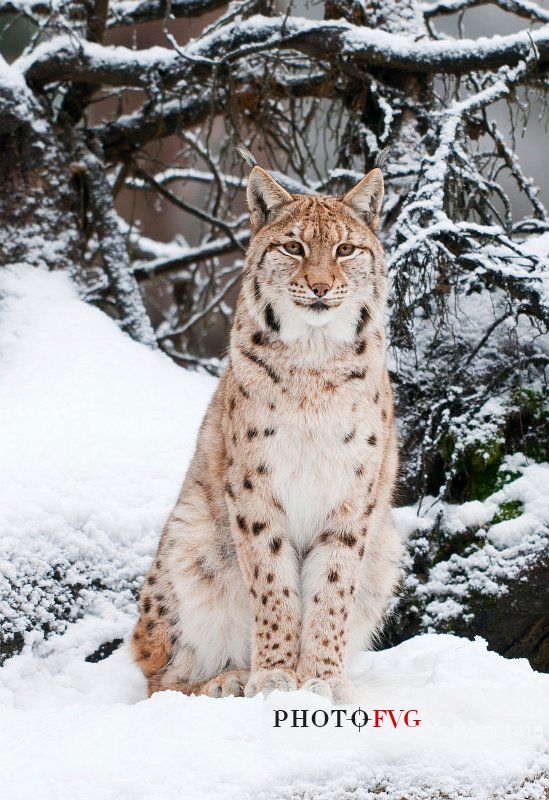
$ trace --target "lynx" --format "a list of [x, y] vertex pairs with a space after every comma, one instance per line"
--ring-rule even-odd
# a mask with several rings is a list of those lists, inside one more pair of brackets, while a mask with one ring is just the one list
[[303, 688], [328, 697], [335, 703], [350, 702], [354, 691], [345, 671], [350, 655], [370, 644], [384, 617], [398, 581], [402, 546], [389, 511], [397, 464], [392, 394], [386, 366], [384, 315], [387, 282], [383, 251], [377, 235], [384, 184], [380, 169], [374, 169], [343, 197], [290, 195], [267, 172], [256, 166], [249, 177], [248, 194], [252, 233], [230, 340], [228, 363], [204, 418], [193, 459], [176, 505], [167, 522], [140, 597], [140, 617], [131, 640], [135, 656], [148, 681], [149, 692], [170, 689], [218, 697]]

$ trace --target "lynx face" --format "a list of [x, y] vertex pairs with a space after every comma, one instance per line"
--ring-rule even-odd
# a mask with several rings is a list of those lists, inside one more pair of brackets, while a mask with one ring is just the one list
[[248, 195], [254, 234], [249, 252], [246, 274], [247, 296], [259, 317], [266, 314], [279, 329], [283, 338], [292, 339], [307, 335], [311, 328], [328, 326], [328, 335], [336, 339], [351, 339], [362, 309], [376, 302], [385, 292], [383, 253], [376, 233], [383, 192], [383, 182], [380, 170], [374, 170], [341, 199], [335, 197], [290, 195], [265, 172], [256, 166], [250, 177]]

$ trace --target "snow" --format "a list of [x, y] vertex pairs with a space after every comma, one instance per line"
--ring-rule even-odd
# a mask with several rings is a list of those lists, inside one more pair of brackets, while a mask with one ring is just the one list
[[[100, 618], [86, 618], [72, 625], [64, 636], [56, 636], [11, 659], [0, 671], [0, 767], [3, 780], [3, 800], [53, 799], [138, 800], [261, 798], [407, 798], [543, 798], [543, 773], [548, 764], [543, 735], [548, 719], [548, 677], [533, 672], [525, 660], [510, 661], [488, 651], [482, 639], [473, 642], [448, 635], [423, 635], [390, 650], [360, 655], [352, 669], [360, 703], [349, 707], [339, 729], [332, 715], [325, 727], [314, 727], [310, 715], [316, 710], [333, 711], [324, 699], [303, 691], [250, 699], [189, 697], [170, 691], [145, 699], [145, 684], [125, 645], [104, 661], [88, 664], [84, 659], [100, 641], [128, 633], [131, 620], [105, 602]], [[359, 707], [372, 716], [373, 709], [411, 710], [408, 727], [401, 723], [395, 730], [386, 714], [381, 727], [373, 728], [373, 719], [360, 730], [349, 719]], [[309, 710], [308, 727], [290, 728], [293, 710]], [[288, 711], [288, 721], [274, 728], [276, 709]]]
[[[202, 415], [216, 384], [212, 378], [179, 370], [169, 358], [131, 341], [106, 315], [79, 300], [77, 292], [64, 274], [23, 269], [3, 272], [0, 278], [0, 485], [0, 612], [4, 634], [21, 632], [37, 623], [62, 628], [56, 608], [61, 604], [72, 608], [72, 593], [83, 583], [82, 604], [92, 602], [85, 592], [95, 582], [118, 593], [120, 602], [131, 602], [131, 596], [121, 590], [135, 589], [147, 566], [162, 525], [180, 487]], [[61, 572], [62, 592], [53, 575]]]
[[[372, 714], [374, 709], [412, 710], [420, 725], [392, 727], [386, 714], [382, 726], [358, 729], [348, 720], [336, 728], [331, 715], [325, 728], [311, 725], [311, 712], [332, 712], [323, 698], [303, 692], [250, 699], [190, 697], [168, 691], [147, 699], [144, 678], [131, 659], [127, 643], [136, 615], [135, 594], [190, 458], [200, 420], [217, 382], [211, 377], [178, 369], [167, 357], [129, 339], [105, 314], [81, 301], [67, 275], [20, 267], [0, 274], [0, 612], [4, 636], [21, 634], [25, 647], [0, 667], [0, 767], [2, 800], [152, 800], [308, 799], [405, 800], [447, 798], [542, 800], [549, 763], [544, 736], [548, 718], [548, 678], [534, 672], [525, 660], [507, 660], [488, 650], [483, 641], [425, 633], [388, 651], [363, 653], [352, 666], [358, 701], [346, 710], [348, 718], [359, 707]], [[403, 537], [416, 535], [415, 546], [421, 549], [440, 509], [455, 530], [474, 525], [486, 525], [486, 546], [469, 556], [436, 564], [426, 585], [426, 622], [462, 614], [462, 597], [470, 587], [497, 591], [499, 579], [521, 568], [542, 547], [549, 514], [547, 486], [549, 467], [514, 456], [503, 466], [517, 476], [486, 501], [457, 507], [425, 501], [424, 508], [398, 508], [394, 517]], [[308, 728], [274, 727], [275, 709], [309, 711]], [[489, 527], [495, 509], [513, 499], [522, 503], [520, 518]], [[102, 645], [116, 639], [125, 641], [113, 654], [95, 664], [85, 660]], [[467, 582], [453, 580], [458, 570], [466, 570]]]
[[475, 500], [454, 506], [448, 504], [445, 509], [445, 513], [444, 517], [447, 529], [452, 532], [461, 532], [471, 527], [478, 527], [486, 523], [493, 517], [497, 510], [497, 504]]

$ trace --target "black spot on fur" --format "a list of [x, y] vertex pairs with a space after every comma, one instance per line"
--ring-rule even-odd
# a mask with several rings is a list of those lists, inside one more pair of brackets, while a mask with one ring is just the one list
[[268, 470], [266, 464], [263, 462], [258, 465], [257, 469], [257, 473], [261, 475], [267, 474]]
[[338, 581], [339, 577], [337, 572], [333, 570], [329, 572], [328, 576], [328, 580], [330, 583], [334, 583]]
[[342, 543], [351, 548], [355, 545], [357, 540], [355, 536], [351, 534], [347, 533], [343, 533], [340, 538], [341, 538]]
[[243, 482], [243, 487], [248, 490], [250, 491], [253, 490], [253, 485], [250, 479], [249, 478], [245, 478]]
[[252, 340], [253, 344], [260, 346], [264, 344], [265, 344], [265, 338], [262, 332], [260, 331], [256, 331], [252, 336]]
[[259, 303], [261, 300], [261, 292], [257, 276], [254, 276], [253, 282], [254, 296], [255, 300]]
[[356, 431], [354, 429], [348, 433], [344, 436], [343, 441], [345, 443], [349, 443], [355, 436]]
[[373, 401], [376, 405], [379, 401], [380, 395], [379, 390], [376, 390], [376, 391], [373, 398]]
[[247, 390], [241, 385], [239, 385], [239, 390], [243, 396], [244, 397], [248, 400], [250, 396]]
[[164, 606], [160, 605], [157, 610], [159, 616], [165, 616], [167, 613], [167, 608]]
[[356, 326], [356, 333], [357, 337], [363, 330], [366, 324], [370, 318], [370, 314], [369, 309], [365, 306], [363, 306], [360, 311], [359, 319]]
[[347, 379], [348, 381], [356, 379], [359, 380], [363, 380], [366, 376], [366, 370], [359, 371], [355, 371], [353, 370], [348, 374]]
[[362, 339], [356, 347], [355, 350], [356, 355], [361, 355], [365, 352], [366, 348], [366, 341]]
[[263, 522], [255, 521], [252, 526], [252, 530], [254, 535], [258, 535], [261, 531], [265, 529], [267, 523]]
[[245, 531], [247, 530], [246, 520], [245, 519], [242, 515], [238, 515], [236, 518], [237, 523], [240, 530]]
[[149, 598], [146, 598], [143, 603], [143, 610], [145, 614], [149, 614], [151, 607], [151, 603]]
[[364, 469], [363, 465], [360, 465], [355, 468], [355, 474], [357, 477], [361, 477], [364, 473]]
[[147, 581], [150, 585], [154, 585], [156, 583], [156, 579], [157, 580], [155, 575], [150, 575], [147, 580]]
[[279, 552], [282, 544], [282, 541], [280, 537], [277, 537], [272, 539], [269, 545], [271, 552], [275, 554]]
[[263, 223], [267, 221], [269, 214], [269, 209], [261, 192], [257, 189], [252, 191], [253, 201], [254, 205], [256, 206], [262, 218]]
[[265, 370], [265, 371], [270, 378], [275, 384], [279, 384], [281, 380], [277, 373], [264, 361], [252, 352], [245, 350], [241, 350], [242, 354], [247, 358]]
[[231, 499], [235, 499], [233, 498], [235, 497], [234, 492], [230, 484], [228, 482], [225, 487], [225, 490]]
[[258, 431], [256, 428], [252, 428], [247, 431], [247, 435], [250, 440], [258, 436]]
[[372, 446], [375, 446], [377, 443], [377, 438], [376, 434], [371, 434], [368, 439], [368, 444]]
[[272, 330], [276, 332], [280, 332], [280, 323], [278, 319], [275, 314], [271, 304], [270, 303], [266, 306], [264, 314], [266, 324]]
[[267, 437], [273, 436], [276, 432], [275, 428], [271, 428], [273, 427], [264, 429], [264, 436]]

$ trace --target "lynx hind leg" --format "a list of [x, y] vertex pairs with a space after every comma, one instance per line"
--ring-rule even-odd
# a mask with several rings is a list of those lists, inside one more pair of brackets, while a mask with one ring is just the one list
[[149, 696], [155, 692], [168, 690], [177, 691], [187, 695], [203, 695], [214, 698], [219, 698], [231, 696], [240, 697], [244, 696], [244, 690], [249, 674], [248, 670], [236, 669], [229, 669], [208, 680], [195, 682], [189, 681], [172, 665], [168, 665], [165, 669], [161, 670], [149, 679]]
[[156, 622], [146, 617], [141, 616], [137, 624], [132, 637], [132, 647], [136, 661], [147, 679], [149, 695], [158, 690], [159, 677], [170, 659], [169, 634], [167, 626], [162, 622]]

